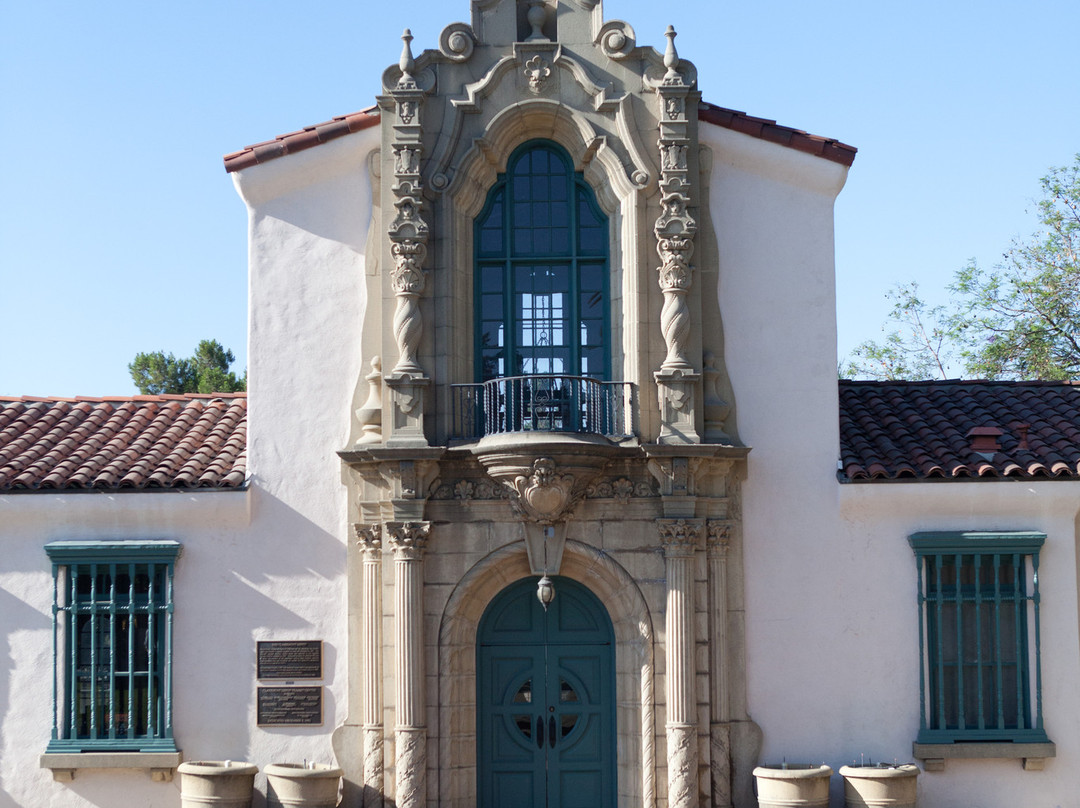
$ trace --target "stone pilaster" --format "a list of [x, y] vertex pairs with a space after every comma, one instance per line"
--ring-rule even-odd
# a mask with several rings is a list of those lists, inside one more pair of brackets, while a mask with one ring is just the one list
[[422, 215], [424, 204], [420, 170], [423, 148], [421, 116], [425, 92], [418, 84], [414, 74], [416, 68], [410, 46], [412, 34], [406, 29], [402, 38], [404, 43], [399, 65], [401, 75], [383, 102], [392, 117], [393, 184], [391, 188], [395, 213], [387, 232], [392, 263], [389, 269], [391, 289], [397, 299], [392, 328], [398, 351], [398, 359], [387, 379], [391, 392], [392, 413], [388, 445], [427, 445], [423, 430], [424, 399], [429, 381], [417, 358], [423, 329], [423, 320], [419, 302], [426, 285], [426, 272], [423, 267], [428, 251], [429, 227]]
[[687, 103], [692, 87], [678, 71], [679, 59], [674, 45], [675, 31], [670, 26], [665, 34], [668, 39], [664, 60], [666, 73], [656, 88], [660, 109], [660, 137], [658, 143], [661, 167], [660, 181], [661, 214], [653, 227], [662, 264], [658, 269], [658, 281], [664, 297], [659, 323], [666, 348], [666, 356], [656, 377], [662, 422], [659, 443], [696, 443], [701, 441], [697, 431], [695, 409], [701, 377], [688, 356], [691, 333], [691, 317], [687, 296], [693, 284], [694, 269], [691, 263], [698, 224], [688, 209], [691, 203], [690, 149], [693, 145]]
[[430, 528], [429, 522], [389, 522], [386, 526], [389, 543], [394, 559], [395, 625], [395, 699], [396, 717], [395, 736], [396, 808], [424, 808], [426, 801], [425, 775], [426, 771], [425, 686], [423, 612], [423, 579], [422, 556]]
[[362, 702], [364, 803], [365, 808], [382, 808], [384, 792], [384, 770], [381, 678], [382, 662], [380, 631], [382, 616], [382, 528], [379, 524], [365, 525], [356, 525], [356, 533], [362, 557], [361, 585], [363, 605], [361, 629], [361, 654], [363, 698]]
[[667, 717], [666, 731], [668, 751], [668, 803], [671, 808], [697, 808], [699, 801], [697, 729], [695, 684], [694, 585], [695, 554], [701, 539], [703, 521], [696, 519], [658, 519], [657, 523], [665, 558], [666, 581], [665, 686]]
[[727, 669], [728, 660], [727, 615], [727, 554], [730, 538], [731, 524], [718, 520], [708, 520], [706, 527], [706, 546], [708, 573], [709, 654], [710, 676], [710, 761], [712, 808], [731, 808], [730, 715]]

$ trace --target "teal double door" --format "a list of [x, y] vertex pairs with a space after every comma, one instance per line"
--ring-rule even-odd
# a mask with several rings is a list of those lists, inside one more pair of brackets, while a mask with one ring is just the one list
[[612, 624], [601, 602], [587, 588], [570, 579], [556, 577], [556, 596], [546, 613], [536, 598], [536, 578], [529, 578], [511, 585], [492, 601], [481, 620], [478, 636], [478, 771], [479, 808], [616, 808], [614, 681], [614, 649]]

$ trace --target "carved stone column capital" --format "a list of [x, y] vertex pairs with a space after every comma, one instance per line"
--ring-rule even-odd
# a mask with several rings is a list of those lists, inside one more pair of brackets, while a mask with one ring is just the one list
[[699, 519], [658, 519], [656, 522], [665, 556], [669, 558], [693, 556], [695, 552], [701, 545], [704, 521]]
[[419, 560], [422, 556], [430, 530], [430, 522], [387, 522], [386, 527], [390, 548], [396, 560]]
[[726, 556], [730, 543], [731, 526], [730, 522], [722, 520], [708, 520], [706, 524], [706, 538], [707, 550], [710, 557], [715, 556], [719, 557]]
[[371, 524], [357, 523], [353, 525], [358, 547], [365, 558], [377, 558], [381, 555], [382, 545], [382, 526], [378, 524]]

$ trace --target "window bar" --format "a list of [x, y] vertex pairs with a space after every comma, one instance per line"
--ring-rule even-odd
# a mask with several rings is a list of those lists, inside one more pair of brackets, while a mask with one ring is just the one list
[[936, 640], [937, 644], [936, 669], [935, 674], [938, 681], [938, 720], [937, 725], [939, 729], [944, 729], [946, 725], [945, 698], [944, 663], [943, 612], [942, 573], [942, 562], [943, 556], [938, 553], [935, 557], [935, 577], [936, 581], [935, 598], [937, 634]]
[[153, 701], [154, 689], [152, 685], [157, 662], [155, 655], [155, 639], [154, 635], [155, 619], [155, 583], [156, 563], [147, 563], [148, 585], [148, 595], [146, 611], [147, 617], [146, 637], [147, 653], [146, 682], [146, 737], [154, 737], [155, 717], [153, 711]]
[[1021, 674], [1023, 653], [1023, 640], [1026, 629], [1026, 623], [1024, 611], [1024, 583], [1022, 579], [1022, 559], [1019, 554], [1013, 553], [1013, 575], [1014, 579], [1013, 592], [1015, 627], [1014, 633], [1015, 637], [1015, 668], [1017, 707], [1017, 730], [1024, 729], [1025, 722], [1024, 707], [1025, 701], [1023, 692], [1024, 682]]
[[59, 736], [59, 708], [58, 699], [59, 695], [58, 676], [58, 654], [59, 632], [58, 628], [59, 606], [59, 565], [53, 564], [53, 605], [52, 609], [53, 625], [53, 646], [52, 650], [53, 664], [52, 691], [53, 700], [52, 721], [52, 733], [51, 737], [53, 741], [58, 740]]
[[982, 603], [981, 572], [982, 554], [976, 553], [974, 557], [975, 585], [975, 615], [976, 637], [976, 662], [978, 709], [978, 727], [981, 730], [985, 728], [983, 669], [982, 638], [982, 622], [981, 609]]
[[98, 567], [96, 563], [90, 565], [91, 574], [90, 623], [90, 664], [89, 677], [90, 705], [90, 736], [93, 740], [98, 738], [97, 720], [97, 688], [96, 684], [97, 672], [97, 640], [98, 636], [97, 617], [97, 573]]
[[1041, 684], [1041, 645], [1039, 613], [1040, 609], [1040, 598], [1038, 580], [1039, 555], [1037, 551], [1032, 554], [1033, 576], [1032, 574], [1033, 590], [1031, 598], [1033, 602], [1034, 614], [1035, 644], [1036, 694], [1036, 710], [1035, 727], [1038, 731], [1043, 729], [1042, 699]]
[[995, 588], [994, 597], [995, 619], [995, 660], [997, 715], [997, 729], [1003, 729], [1005, 725], [1004, 712], [1001, 632], [1001, 599], [1000, 576], [1001, 554], [994, 554], [994, 583]]
[[166, 657], [165, 661], [164, 704], [164, 737], [172, 739], [172, 705], [171, 701], [173, 625], [173, 567], [171, 563], [165, 566], [166, 582], [165, 617], [165, 641], [164, 645]]
[[67, 729], [68, 735], [73, 738], [78, 735], [77, 714], [78, 691], [77, 682], [78, 669], [77, 660], [79, 637], [77, 613], [77, 582], [79, 575], [79, 565], [73, 565], [69, 567], [70, 583], [70, 596], [67, 608], [67, 619], [70, 653], [69, 675], [70, 683], [70, 695], [68, 701], [69, 722]]
[[116, 710], [115, 697], [116, 663], [116, 579], [117, 564], [109, 564], [109, 601], [108, 605], [109, 621], [109, 673], [107, 682], [108, 696], [108, 712], [107, 729], [109, 740], [116, 739]]
[[954, 596], [956, 619], [956, 644], [957, 716], [957, 728], [961, 731], [966, 730], [966, 704], [964, 696], [964, 685], [966, 662], [966, 658], [964, 650], [963, 613], [963, 608], [965, 601], [961, 576], [964, 556], [958, 552], [954, 558], [954, 573], [955, 585]]
[[128, 681], [126, 735], [129, 739], [133, 737], [133, 718], [135, 713], [134, 704], [135, 683], [134, 676], [135, 644], [135, 625], [134, 614], [135, 592], [135, 563], [129, 563], [128, 568], [129, 572], [128, 615], [128, 640], [127, 665]]
[[926, 697], [926, 663], [924, 622], [927, 618], [926, 603], [923, 580], [926, 568], [926, 560], [924, 556], [917, 554], [917, 575], [919, 614], [919, 640], [920, 654], [919, 677], [920, 715], [921, 729], [927, 729], [928, 723]]

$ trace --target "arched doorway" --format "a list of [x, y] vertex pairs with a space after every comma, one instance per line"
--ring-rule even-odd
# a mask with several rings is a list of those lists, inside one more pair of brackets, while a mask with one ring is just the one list
[[477, 651], [478, 758], [477, 764], [479, 808], [579, 808], [615, 808], [616, 780], [615, 772], [614, 647], [612, 623], [601, 601], [584, 586], [568, 578], [556, 577], [556, 599], [545, 612], [536, 597], [536, 580], [528, 577], [509, 586], [493, 599], [479, 624]]

